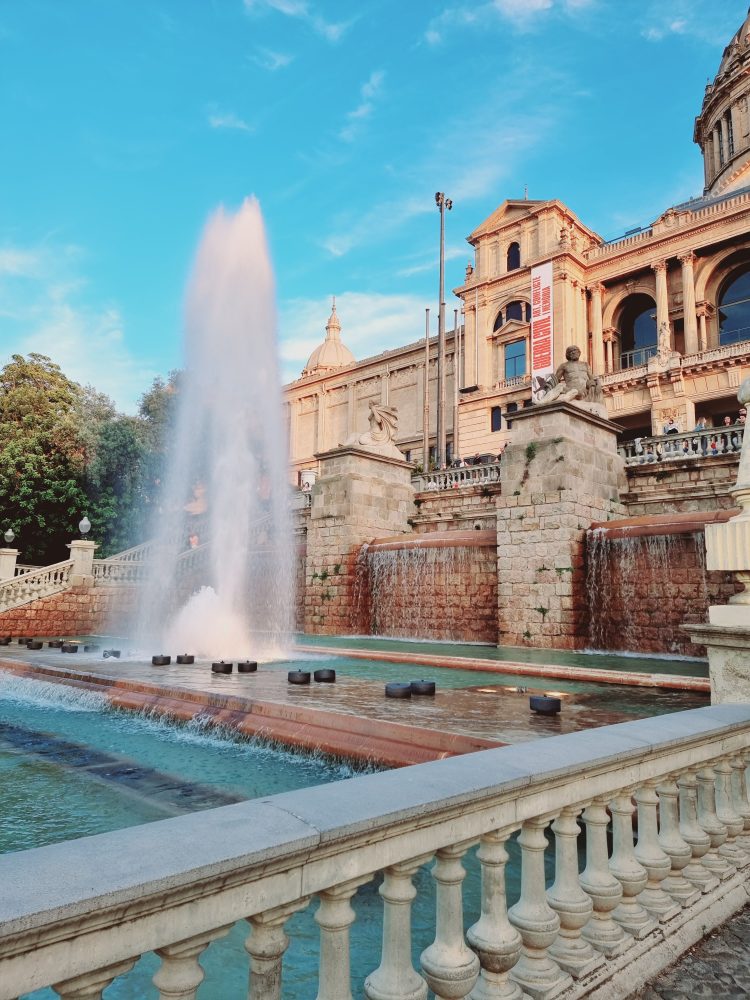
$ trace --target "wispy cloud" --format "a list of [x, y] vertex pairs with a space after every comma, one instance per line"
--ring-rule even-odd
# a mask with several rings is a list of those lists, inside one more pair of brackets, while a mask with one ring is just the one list
[[[418, 274], [436, 271], [438, 264], [437, 254], [434, 252], [426, 254], [421, 253], [410, 257], [410, 263], [406, 263], [395, 272], [398, 277], [412, 277]], [[469, 260], [470, 250], [465, 246], [453, 245], [455, 246], [446, 245], [443, 258], [447, 261], [465, 257]]]
[[[423, 336], [425, 302], [418, 296], [378, 294], [349, 291], [336, 295], [337, 310], [342, 326], [341, 339], [359, 361], [371, 353], [373, 344], [378, 344], [378, 350], [387, 350], [419, 339]], [[325, 337], [325, 325], [332, 309], [330, 297], [312, 299], [295, 298], [282, 303], [280, 309], [281, 355], [284, 380], [288, 381], [298, 378], [309, 356]]]
[[298, 20], [308, 25], [318, 34], [331, 43], [338, 43], [354, 22], [355, 18], [342, 22], [334, 22], [328, 21], [322, 17], [308, 0], [244, 0], [245, 9], [249, 12], [256, 13], [271, 10], [281, 14]]
[[294, 55], [275, 51], [266, 48], [258, 47], [254, 55], [250, 57], [252, 62], [264, 69], [274, 72], [289, 66], [294, 59]]
[[233, 111], [214, 109], [208, 112], [207, 118], [209, 126], [214, 129], [223, 129], [243, 131], [249, 133], [254, 131], [254, 128], [246, 121]]
[[450, 29], [465, 27], [486, 30], [501, 28], [509, 23], [518, 30], [529, 30], [541, 21], [541, 16], [551, 12], [560, 12], [564, 14], [574, 14], [594, 5], [598, 0], [492, 0], [482, 4], [460, 4], [445, 9], [430, 21], [424, 33], [424, 40], [431, 46], [441, 45]]
[[353, 142], [359, 134], [363, 122], [370, 117], [375, 107], [375, 102], [381, 91], [385, 75], [384, 71], [377, 70], [372, 72], [370, 76], [360, 89], [360, 102], [354, 109], [347, 113], [347, 124], [339, 131], [339, 137], [342, 141]]
[[726, 10], [712, 0], [671, 0], [667, 6], [661, 0], [652, 0], [643, 7], [641, 22], [641, 34], [646, 40], [657, 43], [674, 36], [687, 36], [712, 45], [725, 45], [732, 33], [740, 27], [741, 12]]
[[46, 243], [35, 248], [7, 244], [0, 246], [0, 316], [3, 330], [10, 342], [2, 345], [7, 352], [27, 353], [34, 351], [48, 355], [59, 364], [68, 376], [82, 384], [91, 384], [112, 397], [121, 408], [133, 411], [138, 400], [158, 371], [147, 359], [134, 356], [126, 346], [123, 319], [116, 304], [94, 302], [86, 298], [87, 280], [78, 268], [83, 253], [77, 246]]

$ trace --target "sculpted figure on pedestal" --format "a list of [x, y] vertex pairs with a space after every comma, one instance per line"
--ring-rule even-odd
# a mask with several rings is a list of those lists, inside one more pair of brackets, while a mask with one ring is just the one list
[[559, 366], [554, 374], [548, 381], [548, 388], [542, 397], [536, 400], [536, 405], [545, 405], [558, 400], [568, 402], [579, 400], [590, 403], [602, 404], [602, 390], [600, 380], [594, 376], [588, 363], [580, 361], [581, 351], [574, 345], [566, 349], [566, 361]]
[[383, 455], [404, 460], [404, 456], [395, 443], [395, 436], [398, 424], [398, 411], [396, 407], [386, 406], [371, 400], [369, 404], [370, 413], [368, 418], [370, 427], [369, 431], [362, 434], [354, 433], [343, 443], [345, 447], [357, 447]]

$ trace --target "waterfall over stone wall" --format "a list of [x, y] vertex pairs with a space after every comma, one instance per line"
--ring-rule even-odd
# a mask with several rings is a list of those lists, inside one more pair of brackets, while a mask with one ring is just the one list
[[493, 643], [497, 641], [497, 577], [495, 547], [487, 544], [437, 544], [433, 541], [410, 540], [395, 544], [362, 546], [357, 565], [356, 597], [362, 632], [385, 636]]

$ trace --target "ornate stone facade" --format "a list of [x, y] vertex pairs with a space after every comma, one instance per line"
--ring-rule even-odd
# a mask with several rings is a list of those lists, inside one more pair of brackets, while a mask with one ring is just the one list
[[[497, 453], [512, 436], [513, 414], [531, 403], [530, 317], [532, 268], [551, 263], [554, 367], [563, 361], [567, 347], [576, 346], [601, 382], [608, 415], [629, 438], [659, 433], [672, 417], [680, 430], [691, 431], [702, 416], [712, 426], [737, 417], [736, 389], [750, 371], [750, 47], [750, 15], [724, 51], [716, 79], [708, 85], [693, 136], [704, 157], [706, 185], [704, 195], [666, 209], [653, 223], [606, 242], [559, 200], [506, 200], [468, 236], [475, 255], [462, 285], [453, 291], [461, 299], [464, 322], [459, 339], [459, 403], [454, 407], [454, 336], [447, 334], [447, 428], [448, 443], [454, 442], [454, 414], [458, 413], [458, 454]], [[425, 348], [423, 340], [356, 363], [343, 355], [338, 368], [307, 366], [301, 378], [286, 387], [291, 458], [294, 472], [317, 467], [315, 456], [366, 427], [369, 400], [399, 408], [398, 446], [412, 461], [423, 461]], [[436, 341], [430, 347], [429, 437], [434, 444], [436, 420]]]

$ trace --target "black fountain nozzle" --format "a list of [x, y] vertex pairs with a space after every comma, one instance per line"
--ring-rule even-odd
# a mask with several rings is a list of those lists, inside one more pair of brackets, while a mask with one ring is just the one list
[[410, 682], [390, 682], [385, 685], [385, 697], [397, 699], [410, 699], [412, 695], [412, 688]]
[[288, 671], [288, 683], [295, 685], [310, 685], [311, 673], [308, 671], [296, 671]]
[[212, 663], [212, 672], [219, 674], [231, 674], [233, 667], [233, 663], [222, 661]]
[[0, 637], [0, 646], [5, 646], [9, 645], [11, 641], [11, 637], [9, 636], [4, 636]]
[[120, 658], [121, 654], [121, 651], [116, 649], [105, 649], [103, 652], [103, 658], [106, 659], [111, 657], [114, 658]]
[[411, 691], [412, 695], [430, 696], [435, 695], [436, 689], [436, 684], [434, 681], [424, 680], [418, 680], [410, 682]]
[[87, 653], [90, 652], [98, 652], [101, 647], [96, 644], [92, 644], [84, 644], [83, 648], [83, 652]]
[[62, 653], [78, 653], [79, 644], [76, 642], [66, 641], [62, 643], [60, 648]]
[[153, 666], [160, 666], [169, 665], [171, 662], [171, 655], [157, 654], [159, 655], [153, 655], [151, 661]]
[[41, 650], [43, 647], [43, 641], [35, 639], [29, 639], [27, 643], [27, 649], [32, 650]]
[[59, 649], [62, 647], [63, 641], [62, 639], [53, 639], [48, 641], [48, 648], [55, 649]]
[[178, 654], [176, 657], [176, 664], [193, 664], [195, 660], [194, 654]]
[[529, 700], [530, 710], [538, 714], [552, 716], [560, 713], [562, 705], [561, 699], [553, 697], [538, 695], [532, 695]]
[[322, 668], [314, 671], [314, 680], [319, 683], [335, 683], [336, 679], [336, 671], [331, 668]]
[[245, 660], [247, 661], [239, 661], [237, 664], [237, 668], [238, 672], [243, 673], [249, 673], [256, 672], [258, 667], [257, 661]]

